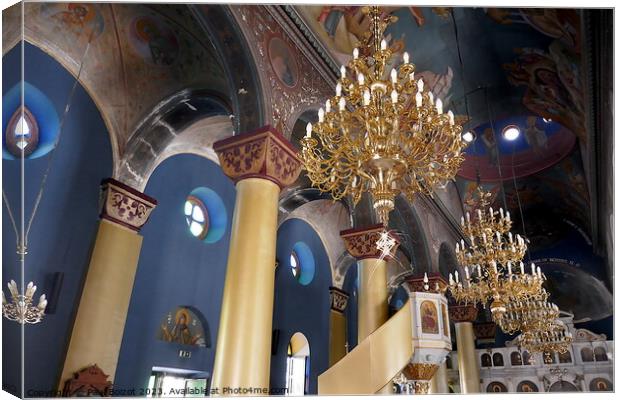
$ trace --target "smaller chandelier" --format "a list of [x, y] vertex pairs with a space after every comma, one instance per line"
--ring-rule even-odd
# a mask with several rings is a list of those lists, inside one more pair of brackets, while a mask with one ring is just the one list
[[546, 301], [548, 293], [543, 289], [537, 299], [511, 302], [507, 304], [506, 310], [496, 322], [505, 333], [509, 334], [513, 334], [519, 331], [527, 332], [540, 331], [544, 331], [551, 327], [559, 317], [559, 310], [556, 304]]
[[550, 358], [550, 354], [554, 352], [563, 353], [567, 352], [573, 339], [572, 334], [561, 320], [557, 319], [548, 322], [544, 329], [537, 329], [529, 331], [525, 331], [518, 337], [516, 342], [518, 346], [527, 350], [531, 353], [539, 352], [545, 354], [546, 358]]
[[7, 285], [12, 298], [10, 304], [7, 300], [2, 290], [2, 308], [3, 316], [8, 319], [23, 324], [27, 323], [32, 324], [40, 322], [43, 318], [47, 302], [45, 294], [41, 295], [37, 306], [33, 305], [32, 300], [37, 287], [31, 282], [28, 282], [24, 296], [18, 292], [16, 281], [12, 280]]

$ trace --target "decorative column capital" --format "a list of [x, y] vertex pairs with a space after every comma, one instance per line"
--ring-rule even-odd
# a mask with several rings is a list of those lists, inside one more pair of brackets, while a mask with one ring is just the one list
[[282, 189], [296, 181], [301, 171], [302, 163], [298, 156], [298, 152], [284, 136], [272, 127], [268, 125], [255, 131], [245, 134], [224, 139], [214, 143], [213, 148], [218, 155], [221, 167], [224, 173], [236, 183], [241, 180], [254, 177], [269, 180], [275, 183]]
[[[381, 257], [382, 253], [377, 247], [377, 241], [380, 239], [381, 233], [386, 230], [382, 224], [379, 224], [368, 227], [362, 228], [355, 228], [341, 231], [340, 234], [345, 243], [345, 247], [350, 254], [358, 260], [370, 258], [373, 259], [377, 259]], [[389, 232], [390, 237], [396, 240], [396, 244], [393, 248], [389, 257], [394, 257], [399, 243], [398, 238], [391, 232]]]
[[329, 287], [330, 296], [331, 310], [341, 313], [343, 313], [347, 305], [349, 294], [346, 292], [336, 287]]
[[100, 218], [104, 219], [111, 222], [131, 230], [137, 232], [145, 225], [152, 211], [158, 203], [155, 199], [123, 183], [111, 178], [102, 180], [101, 185]]
[[405, 282], [408, 287], [410, 292], [428, 292], [435, 293], [444, 294], [448, 286], [448, 284], [441, 274], [437, 273], [431, 273], [427, 274], [428, 282], [424, 282], [424, 274], [405, 278]]
[[477, 318], [478, 310], [474, 305], [470, 304], [466, 305], [462, 304], [449, 305], [449, 312], [450, 318], [453, 322], [457, 323], [466, 322], [473, 322]]
[[473, 326], [475, 336], [479, 343], [495, 343], [495, 338], [497, 325], [493, 322], [481, 322], [479, 323], [474, 323]]

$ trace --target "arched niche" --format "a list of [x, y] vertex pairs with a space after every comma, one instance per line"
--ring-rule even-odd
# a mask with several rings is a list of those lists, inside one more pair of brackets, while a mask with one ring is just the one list
[[309, 390], [309, 379], [310, 358], [311, 352], [310, 345], [305, 335], [300, 332], [296, 332], [291, 337], [289, 342], [287, 354], [286, 382], [287, 395], [300, 396], [307, 394]]
[[550, 386], [548, 391], [551, 392], [575, 392], [580, 390], [573, 384], [569, 382], [562, 380], [558, 381], [557, 381]]
[[212, 343], [211, 336], [208, 323], [200, 311], [194, 307], [190, 306], [179, 306], [170, 310], [162, 319], [159, 330], [157, 334], [157, 339], [167, 342], [176, 344], [210, 348]]
[[[7, 202], [3, 202], [2, 238], [4, 249], [2, 253], [2, 267], [3, 285], [12, 278], [19, 282], [22, 274], [21, 264], [16, 251], [16, 235], [10, 220], [9, 212], [13, 215], [19, 228], [23, 188], [25, 228], [30, 224], [24, 273], [25, 284], [32, 280], [37, 287], [34, 300], [44, 293], [49, 297], [46, 315], [40, 324], [26, 326], [25, 335], [21, 325], [3, 319], [3, 338], [2, 349], [5, 359], [11, 360], [11, 367], [2, 369], [3, 388], [16, 388], [10, 392], [18, 396], [17, 389], [24, 383], [25, 394], [30, 390], [56, 390], [65, 354], [67, 339], [71, 332], [99, 222], [100, 181], [113, 175], [113, 153], [110, 133], [107, 128], [101, 111], [84, 86], [54, 58], [33, 44], [23, 42], [24, 59], [28, 62], [22, 63], [21, 45], [13, 48], [3, 56], [3, 136], [10, 117], [21, 102], [21, 82], [25, 87], [24, 101], [37, 121], [39, 133], [61, 128], [54, 139], [60, 139], [53, 148], [38, 158], [25, 158], [23, 171], [20, 159], [2, 159], [2, 186]], [[41, 109], [41, 102], [30, 103], [32, 88], [36, 88], [53, 110]], [[8, 93], [14, 86], [16, 97], [9, 99]], [[67, 106], [70, 98], [70, 110], [63, 118], [62, 113]], [[33, 211], [40, 194], [40, 202], [33, 219]], [[8, 100], [15, 101], [12, 108], [7, 105]], [[60, 296], [53, 297], [54, 290], [59, 290]], [[23, 366], [24, 380], [20, 377]]]

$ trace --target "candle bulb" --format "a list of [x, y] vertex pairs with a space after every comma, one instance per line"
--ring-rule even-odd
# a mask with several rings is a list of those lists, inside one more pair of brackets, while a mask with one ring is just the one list
[[423, 80], [421, 79], [419, 79], [418, 82], [417, 87], [418, 85], [418, 92], [423, 92], [424, 84]]
[[364, 92], [364, 96], [363, 100], [364, 102], [364, 106], [369, 106], [371, 101], [371, 95], [369, 90], [367, 88]]
[[482, 214], [480, 209], [477, 209], [478, 220], [481, 221], [482, 219]]
[[322, 108], [321, 107], [318, 111], [318, 122], [320, 123], [324, 122], [324, 109]]
[[311, 136], [312, 128], [312, 124], [310, 123], [308, 123], [306, 127], [306, 138], [310, 138]]
[[359, 86], [364, 85], [364, 80], [365, 82], [364, 75], [361, 73], [359, 73], [357, 79], [358, 77], [358, 84], [361, 85]]
[[412, 72], [409, 74], [409, 78], [410, 82], [414, 82], [415, 78], [415, 74], [416, 73]]
[[499, 231], [496, 231], [496, 236], [498, 244], [499, 243], [501, 243], [501, 236]]
[[482, 277], [481, 266], [479, 265], [477, 265], [477, 270], [479, 277]]
[[342, 87], [341, 83], [337, 83], [336, 87], [335, 91], [336, 89], [336, 96], [340, 97], [342, 92]]
[[486, 233], [482, 233], [482, 235], [483, 243], [486, 244], [487, 242], [487, 240]]
[[396, 84], [397, 82], [398, 77], [396, 69], [393, 68], [391, 71], [391, 79], [393, 84]]
[[459, 253], [460, 252], [459, 243], [456, 243], [455, 250], [456, 253]]
[[422, 96], [420, 92], [418, 92], [415, 97], [416, 101], [416, 107], [418, 107], [418, 108], [422, 106]]
[[463, 239], [460, 240], [461, 246], [464, 250], [465, 248], [465, 243]]
[[540, 267], [537, 267], [537, 274], [540, 279], [542, 276]]
[[340, 68], [341, 78], [346, 78], [346, 68], [343, 64]]
[[391, 95], [391, 100], [393, 104], [397, 104], [398, 102], [398, 92], [396, 90], [392, 90]]
[[513, 243], [513, 237], [511, 232], [508, 233], [509, 241], [511, 243]]
[[523, 276], [524, 274], [524, 265], [522, 261], [520, 263], [520, 272]]
[[464, 226], [465, 225], [465, 221], [464, 217], [461, 217], [461, 225]]
[[440, 116], [443, 112], [443, 105], [441, 99], [438, 98], [436, 101], [436, 106], [437, 112]]
[[509, 261], [507, 264], [508, 268], [508, 272], [509, 276], [512, 276], [512, 263]]
[[403, 55], [403, 62], [406, 64], [410, 63], [409, 62], [409, 56], [408, 52], [404, 52]]
[[455, 279], [458, 283], [459, 280], [458, 271], [455, 271]]
[[509, 222], [510, 220], [510, 213], [508, 210], [506, 213], [506, 218]]
[[504, 217], [504, 212], [503, 208], [500, 208], [499, 210], [501, 219], [505, 218]]
[[492, 264], [495, 275], [496, 274], [498, 273], [497, 264], [498, 263], [494, 262]]
[[424, 283], [428, 283], [429, 282], [428, 277], [426, 271], [424, 274], [423, 281]]
[[448, 114], [449, 120], [450, 125], [452, 126], [455, 124], [454, 115], [454, 114], [450, 109], [447, 114]]
[[434, 96], [432, 92], [428, 92], [429, 99], [429, 103], [432, 105], [434, 105]]
[[466, 219], [469, 224], [470, 221], [470, 213], [468, 212], [466, 212]]
[[449, 281], [450, 285], [453, 285], [454, 283], [454, 281], [452, 273], [450, 273], [449, 276]]
[[331, 110], [331, 101], [328, 99], [325, 104], [325, 109], [326, 113], [329, 113]]
[[470, 274], [468, 266], [465, 266], [465, 275], [467, 280], [471, 279], [470, 278]]
[[358, 59], [359, 55], [359, 50], [358, 48], [354, 48], [353, 51], [353, 57], [354, 59]]
[[531, 267], [532, 275], [535, 275], [535, 271], [536, 273], [535, 268], [536, 268], [534, 263], [531, 263]]
[[386, 43], [385, 39], [382, 39], [381, 43], [380, 44], [380, 49], [383, 51], [387, 49], [387, 41]]
[[340, 111], [344, 111], [346, 105], [346, 101], [342, 96], [339, 101], [339, 109]]

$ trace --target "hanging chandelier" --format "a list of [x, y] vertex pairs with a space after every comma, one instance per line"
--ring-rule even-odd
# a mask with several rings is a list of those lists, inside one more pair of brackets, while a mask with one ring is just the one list
[[424, 87], [424, 80], [415, 78], [415, 65], [410, 63], [409, 54], [404, 52], [399, 66], [393, 66], [393, 53], [382, 35], [390, 22], [396, 22], [397, 17], [382, 14], [378, 7], [363, 7], [363, 12], [371, 18], [371, 30], [366, 36], [370, 45], [361, 49], [355, 48], [348, 64], [340, 69], [340, 76], [335, 89], [335, 96], [326, 100], [324, 108], [318, 109], [318, 123], [307, 125], [306, 136], [302, 140], [301, 157], [312, 185], [322, 192], [329, 192], [335, 201], [349, 195], [356, 205], [365, 191], [372, 195], [373, 207], [380, 221], [386, 226], [397, 195], [403, 193], [410, 202], [417, 192], [431, 195], [434, 187], [453, 179], [463, 160], [462, 150], [467, 144], [461, 137], [462, 127], [456, 123], [452, 110], [444, 114], [442, 102], [439, 98], [435, 99], [432, 92]]
[[541, 300], [542, 286], [546, 278], [541, 270], [532, 263], [528, 272], [522, 261], [527, 249], [526, 241], [519, 235], [513, 236], [510, 230], [512, 223], [509, 212], [505, 212], [501, 207], [497, 212], [491, 206], [488, 209], [490, 193], [478, 189], [479, 207], [472, 218], [468, 212], [461, 220], [461, 227], [469, 242], [462, 240], [457, 244], [455, 249], [458, 262], [464, 269], [465, 276], [460, 278], [457, 270], [449, 275], [449, 287], [452, 295], [459, 302], [476, 304], [481, 302], [485, 307], [490, 300], [490, 309], [494, 322], [499, 325], [507, 310], [507, 305], [511, 302], [522, 302], [530, 300]]
[[3, 316], [8, 319], [23, 324], [27, 323], [32, 324], [40, 322], [43, 318], [47, 302], [45, 294], [41, 295], [36, 307], [32, 302], [33, 297], [37, 287], [31, 282], [29, 282], [23, 295], [19, 293], [16, 282], [12, 280], [7, 284], [11, 297], [11, 303], [8, 302], [2, 290], [2, 308]]
[[526, 350], [532, 354], [538, 352], [543, 354], [549, 363], [551, 360], [551, 353], [556, 352], [562, 354], [568, 351], [573, 339], [572, 334], [567, 328], [565, 324], [559, 320], [550, 321], [548, 326], [544, 329], [538, 329], [529, 331], [525, 331], [517, 338], [516, 342], [518, 346]]

